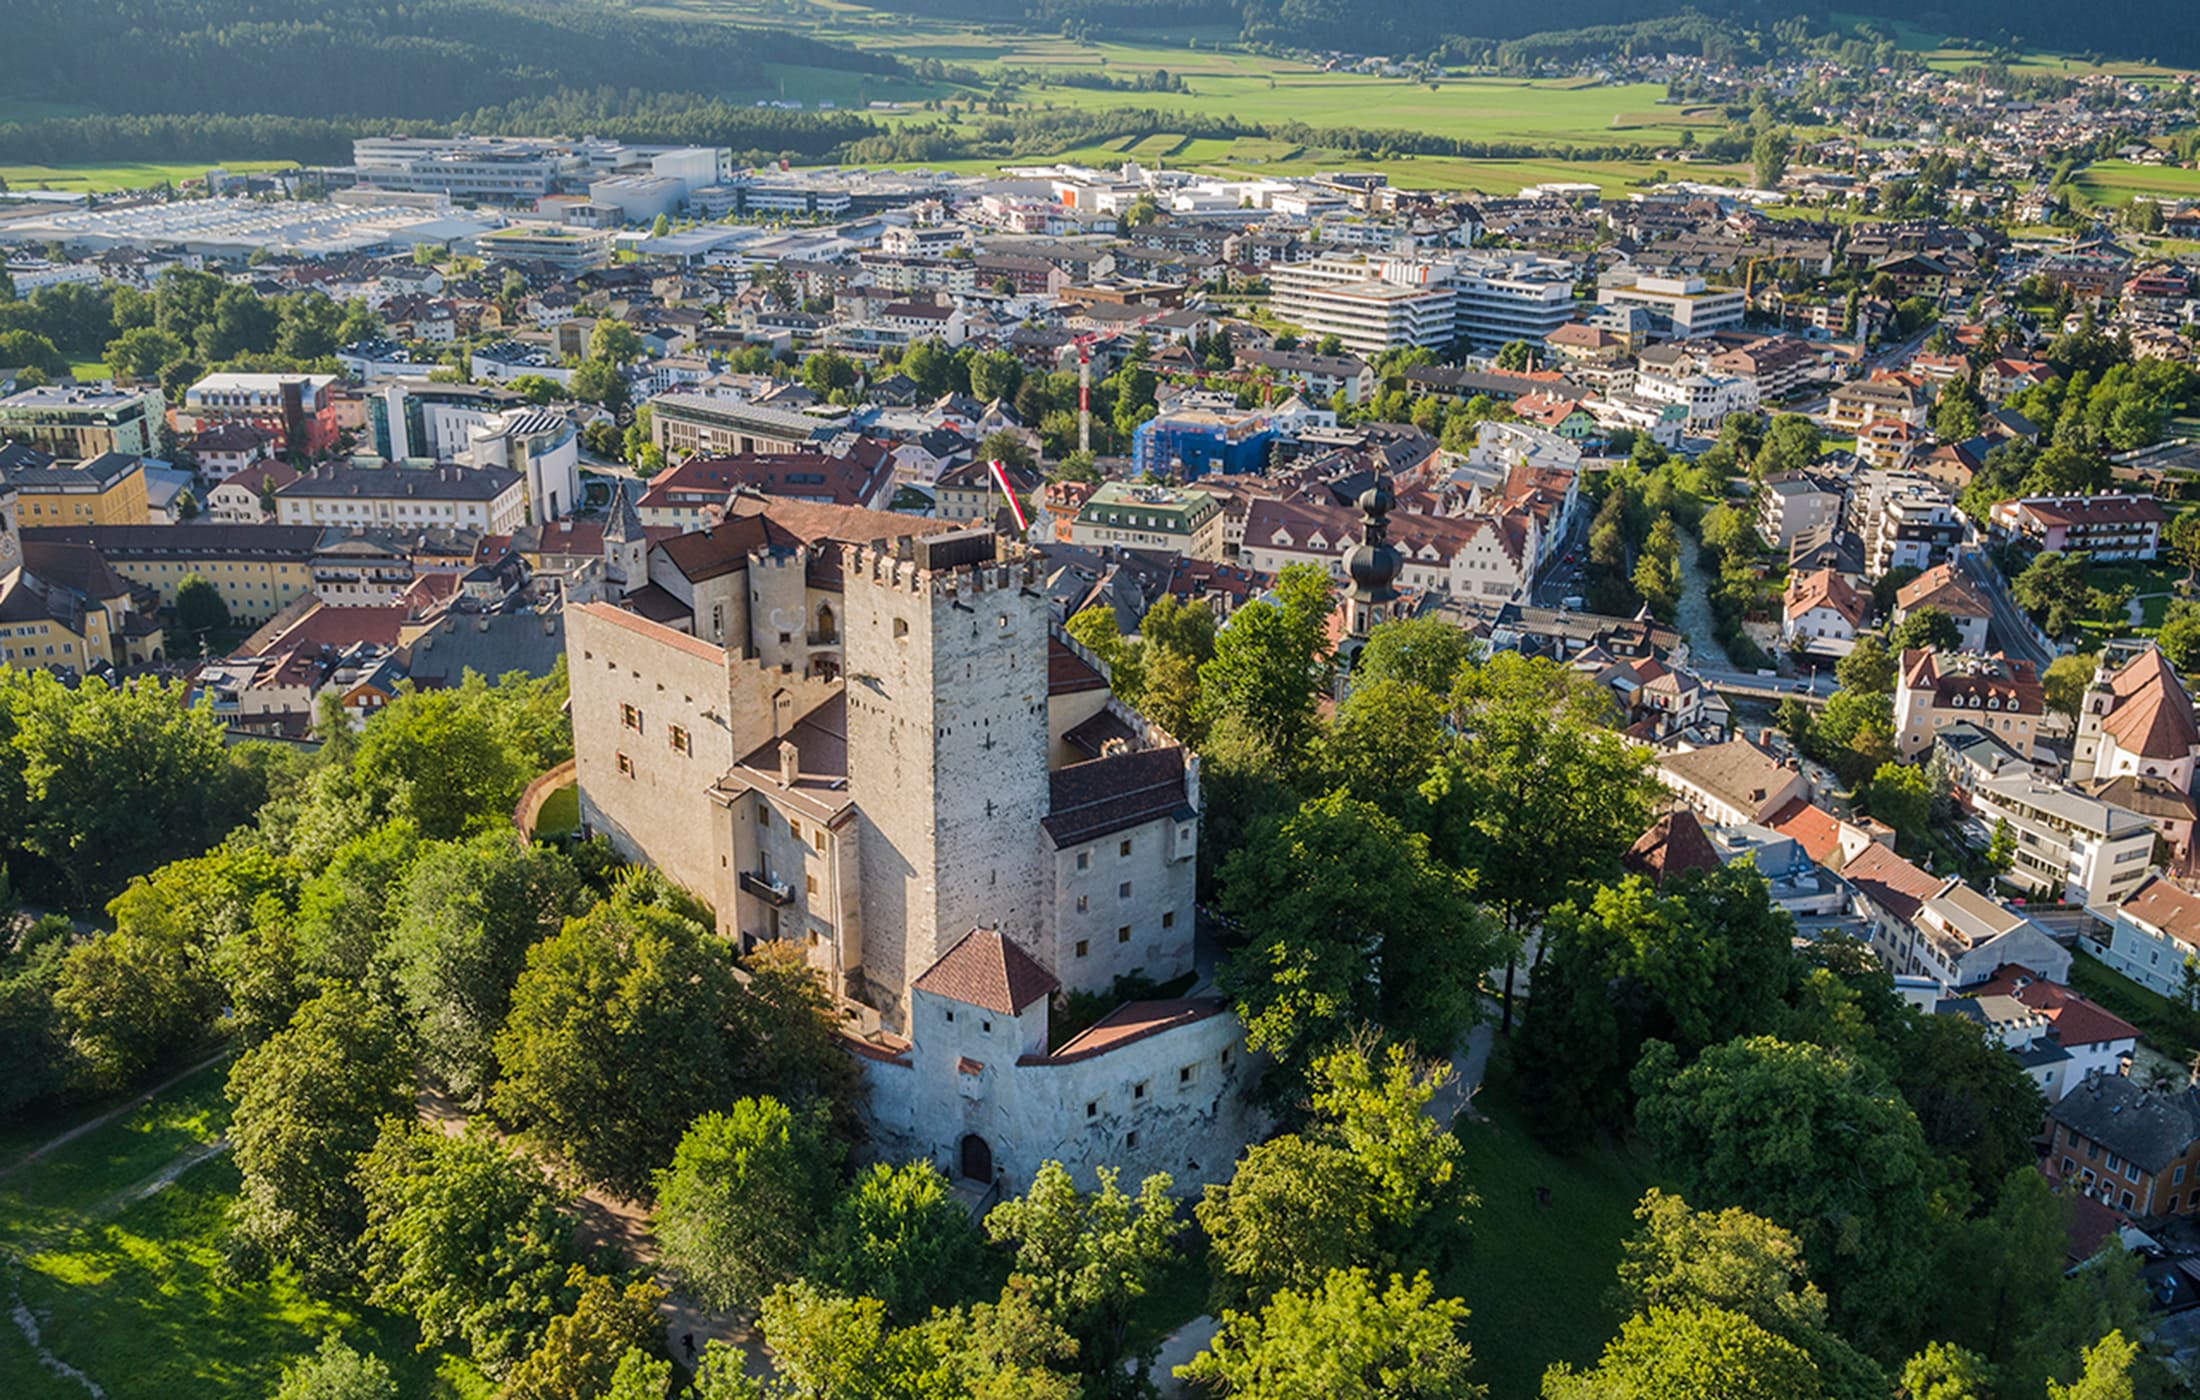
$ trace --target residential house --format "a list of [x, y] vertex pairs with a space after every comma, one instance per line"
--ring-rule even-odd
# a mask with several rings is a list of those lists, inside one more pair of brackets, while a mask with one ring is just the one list
[[2200, 1202], [2200, 1089], [2192, 1085], [2155, 1089], [2120, 1075], [2095, 1075], [2051, 1105], [2047, 1161], [2063, 1183], [2081, 1195], [2102, 1202], [2133, 1221], [2159, 1215], [2191, 1215]]
[[232, 473], [208, 492], [207, 515], [212, 523], [252, 525], [276, 519], [275, 492], [299, 478], [299, 471], [280, 461], [266, 457], [250, 466]]
[[[1462, 604], [1491, 610], [1523, 596], [1535, 573], [1539, 536], [1532, 516], [1519, 512], [1500, 516], [1471, 514], [1441, 516], [1393, 511], [1388, 516], [1388, 538], [1403, 562], [1398, 584], [1403, 588], [1445, 595]], [[1248, 504], [1240, 561], [1257, 572], [1273, 575], [1292, 563], [1313, 563], [1342, 579], [1345, 552], [1361, 539], [1361, 512], [1302, 499], [1282, 500], [1255, 498]]]
[[1775, 550], [1787, 550], [1800, 533], [1839, 521], [1845, 496], [1838, 483], [1803, 471], [1770, 475], [1765, 478], [1757, 502], [1757, 527], [1760, 537]]
[[1789, 648], [1839, 657], [1853, 650], [1858, 633], [1870, 622], [1870, 595], [1860, 592], [1841, 574], [1831, 568], [1791, 574], [1784, 594], [1782, 636]]
[[1761, 824], [1795, 800], [1809, 801], [1811, 785], [1797, 766], [1779, 759], [1758, 744], [1744, 737], [1722, 744], [1660, 755], [1655, 776], [1710, 825]]
[[2144, 817], [2013, 765], [1972, 785], [1968, 803], [1985, 827], [1993, 830], [2006, 820], [2016, 841], [2013, 862], [2005, 878], [2045, 899], [2105, 907], [2122, 899], [2146, 879], [2154, 847], [2155, 827]]
[[[2097, 1075], [2124, 1075], [2135, 1052], [2138, 1032], [2134, 1026], [2068, 986], [2049, 980], [2021, 965], [2006, 965], [1984, 983], [1965, 989], [1965, 996], [1975, 999], [1989, 1025], [2001, 1031], [2004, 1042], [2024, 1062], [2051, 1105]], [[2018, 1029], [2018, 1013], [2038, 1023]], [[1997, 998], [2009, 1001], [2011, 1009], [1990, 1005]]]
[[1922, 760], [1939, 730], [1953, 723], [1972, 723], [1992, 734], [2024, 760], [2030, 761], [2040, 723], [2045, 715], [2045, 691], [2031, 662], [1977, 653], [1940, 653], [1921, 648], [1904, 651], [1898, 666], [1894, 716], [1897, 734], [1897, 756], [1906, 761]]
[[1932, 876], [1898, 855], [1891, 847], [1872, 843], [1848, 861], [1840, 872], [1856, 892], [1856, 912], [1868, 922], [1872, 948], [1895, 975], [1929, 978], [1944, 994], [1988, 980], [1998, 968], [2013, 962], [2042, 969], [2052, 980], [2066, 980], [2072, 956], [2047, 931], [2015, 911], [1953, 877]]
[[461, 467], [449, 464], [393, 463], [370, 457], [318, 465], [275, 491], [278, 521], [285, 525], [335, 525], [355, 529], [416, 530], [431, 527], [461, 528], [506, 535], [528, 520], [524, 474], [503, 467]]
[[1927, 570], [1898, 590], [1894, 620], [1898, 625], [1919, 611], [1928, 608], [1938, 611], [1953, 621], [1960, 636], [1959, 651], [1975, 653], [1985, 652], [1991, 611], [1989, 603], [1974, 583], [1952, 564], [1941, 564]]
[[2188, 964], [2200, 973], [2200, 896], [2163, 873], [2150, 875], [2112, 906], [2095, 909], [2095, 915], [2109, 921], [2109, 932], [2105, 943], [2094, 942], [2090, 947], [2108, 966], [2163, 996], [2182, 998], [2186, 993]]

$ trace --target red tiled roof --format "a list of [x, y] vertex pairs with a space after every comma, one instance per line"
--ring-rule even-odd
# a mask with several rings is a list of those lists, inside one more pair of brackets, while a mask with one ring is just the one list
[[2045, 1013], [2054, 1029], [2058, 1043], [2065, 1048], [2138, 1038], [2138, 1029], [2067, 986], [2049, 981], [2019, 965], [2006, 965], [1998, 969], [1989, 981], [1968, 993], [1975, 996], [2008, 995], [2023, 1004]]
[[1840, 822], [1831, 814], [1806, 799], [1796, 798], [1773, 814], [1766, 823], [1770, 828], [1796, 841], [1813, 861], [1827, 866], [1840, 852]]
[[2120, 749], [2146, 757], [2182, 760], [2200, 740], [2200, 724], [2196, 724], [2191, 698], [2158, 648], [2149, 647], [2110, 679], [2110, 689], [2118, 699], [2102, 720], [2102, 730], [2115, 740]]
[[1058, 638], [1050, 635], [1048, 647], [1048, 695], [1053, 696], [1108, 688], [1108, 681], [1098, 670]]
[[1046, 1057], [1027, 1057], [1020, 1063], [1061, 1063], [1085, 1059], [1139, 1039], [1210, 1018], [1224, 1011], [1222, 1002], [1207, 998], [1181, 998], [1130, 1002], [1118, 1007]]
[[1876, 905], [1894, 917], [1907, 922], [1915, 918], [1924, 901], [1939, 892], [1946, 882], [1915, 866], [1886, 847], [1874, 844], [1858, 854], [1843, 870], [1843, 875]]
[[1057, 988], [1059, 982], [1016, 944], [993, 929], [976, 928], [969, 933], [914, 981], [913, 988], [1011, 1017]]
[[2160, 874], [2150, 876], [2117, 906], [2119, 911], [2128, 913], [2175, 940], [2200, 950], [2200, 896], [2188, 891]]
[[608, 622], [660, 642], [697, 658], [723, 664], [727, 658], [723, 648], [606, 603], [591, 602], [571, 606], [569, 610], [576, 611], [598, 620]]
[[1718, 853], [1693, 812], [1683, 806], [1665, 812], [1636, 842], [1623, 857], [1624, 865], [1660, 885], [1669, 877], [1690, 871], [1710, 871], [1718, 869], [1722, 863]]

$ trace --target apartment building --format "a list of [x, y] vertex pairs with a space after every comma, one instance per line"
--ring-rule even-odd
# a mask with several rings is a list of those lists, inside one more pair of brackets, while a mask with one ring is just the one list
[[1836, 427], [1857, 433], [1875, 420], [1888, 420], [1912, 427], [1924, 427], [1932, 401], [1917, 384], [1896, 376], [1880, 375], [1842, 385], [1833, 392], [1829, 401], [1829, 419]]
[[1800, 472], [1775, 474], [1765, 478], [1757, 500], [1757, 527], [1760, 537], [1775, 550], [1786, 551], [1800, 533], [1839, 521], [1845, 496], [1837, 483]]
[[1971, 807], [1990, 830], [2006, 819], [2016, 838], [2016, 850], [2007, 878], [2048, 899], [2091, 905], [2114, 905], [2136, 890], [2148, 875], [2155, 837], [2154, 824], [2142, 816], [2011, 765], [2000, 773], [1972, 784]]
[[176, 416], [179, 431], [197, 434], [228, 423], [242, 423], [270, 435], [272, 451], [317, 455], [334, 448], [343, 427], [336, 392], [341, 381], [335, 375], [220, 372], [207, 375], [187, 389]]
[[2119, 494], [2026, 497], [1994, 504], [1988, 519], [1997, 536], [2026, 539], [2049, 551], [2084, 552], [2095, 559], [2150, 561], [2156, 558], [2169, 517], [2163, 506], [2151, 496]]
[[1899, 625], [1915, 613], [1928, 608], [1942, 613], [1954, 623], [1961, 639], [1959, 649], [1968, 652], [1983, 652], [1986, 648], [1991, 609], [1984, 595], [1972, 581], [1951, 564], [1942, 564], [1926, 570], [1898, 591], [1894, 621]]
[[165, 404], [159, 387], [119, 388], [110, 385], [99, 387], [42, 386], [26, 389], [0, 399], [0, 440], [12, 440], [27, 447], [63, 459], [82, 459], [113, 453], [134, 456], [161, 456], [160, 432], [165, 416]]
[[1653, 334], [1684, 340], [1698, 339], [1740, 326], [1747, 304], [1743, 293], [1735, 289], [1711, 286], [1699, 277], [1652, 276], [1626, 269], [1605, 275], [1597, 295], [1600, 307], [1621, 311], [1641, 311], [1649, 316]]
[[507, 535], [528, 522], [526, 479], [521, 472], [501, 467], [461, 467], [449, 464], [393, 463], [371, 457], [317, 466], [275, 492], [279, 524], [394, 529], [458, 528]]
[[163, 603], [173, 606], [177, 587], [186, 578], [196, 575], [213, 584], [235, 621], [254, 624], [266, 621], [290, 603], [315, 591], [313, 561], [326, 532], [316, 525], [234, 524], [196, 523], [182, 524], [76, 525], [39, 531], [30, 537], [92, 548], [120, 576], [133, 584], [159, 590]]
[[652, 441], [673, 460], [692, 454], [718, 456], [818, 450], [844, 429], [845, 412], [830, 418], [756, 404], [732, 395], [703, 392], [675, 392], [650, 399]]
[[1270, 273], [1275, 316], [1300, 328], [1304, 338], [1313, 342], [1332, 335], [1345, 347], [1361, 355], [1374, 356], [1395, 348], [1447, 348], [1455, 337], [1456, 294], [1443, 267], [1431, 264], [1374, 261], [1355, 257], [1325, 257], [1302, 263], [1275, 266]]
[[148, 490], [141, 457], [111, 452], [75, 462], [58, 462], [45, 455], [10, 446], [0, 450], [0, 489], [11, 489], [16, 495], [15, 511], [23, 527], [144, 524], [150, 520]]
[[2200, 896], [2162, 874], [2150, 874], [2112, 906], [2098, 906], [2092, 911], [2111, 925], [2106, 941], [2091, 947], [2109, 966], [2156, 992], [2169, 997], [2182, 997], [2187, 963], [2200, 958]]

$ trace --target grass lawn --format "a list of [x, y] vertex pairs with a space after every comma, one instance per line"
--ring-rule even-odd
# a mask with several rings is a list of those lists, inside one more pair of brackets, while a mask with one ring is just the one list
[[148, 188], [203, 177], [209, 168], [220, 167], [236, 175], [294, 168], [295, 161], [248, 160], [231, 162], [152, 162], [87, 165], [0, 165], [0, 176], [13, 190], [44, 189], [98, 194], [122, 190]]
[[1197, 1229], [1188, 1232], [1186, 1238], [1197, 1243], [1172, 1257], [1148, 1291], [1136, 1303], [1130, 1329], [1130, 1343], [1133, 1351], [1158, 1343], [1181, 1326], [1208, 1311], [1210, 1278], [1207, 1246], [1203, 1235]]
[[[1523, 1090], [1509, 1082], [1499, 1060], [1475, 1102], [1485, 1121], [1461, 1121], [1462, 1169], [1481, 1197], [1473, 1219], [1472, 1256], [1441, 1281], [1446, 1291], [1465, 1300], [1471, 1312], [1464, 1331], [1477, 1358], [1473, 1378], [1489, 1386], [1492, 1397], [1533, 1396], [1540, 1387], [1542, 1373], [1553, 1361], [1592, 1364], [1623, 1319], [1612, 1305], [1622, 1241], [1634, 1228], [1633, 1211], [1652, 1180], [1640, 1159], [1598, 1143], [1564, 1156], [1551, 1153], [1526, 1132], [1518, 1105]], [[1533, 1189], [1548, 1186], [1550, 1205], [1536, 1204]]]
[[577, 785], [568, 785], [553, 792], [544, 802], [537, 819], [536, 832], [537, 836], [552, 836], [579, 829], [580, 815]]
[[71, 358], [69, 370], [72, 377], [81, 383], [106, 380], [114, 376], [104, 360]]
[[[190, 1076], [140, 1108], [0, 1180], [0, 1250], [52, 1353], [87, 1373], [115, 1400], [213, 1394], [260, 1395], [271, 1390], [285, 1362], [311, 1350], [331, 1328], [388, 1361], [406, 1396], [485, 1397], [490, 1388], [469, 1363], [450, 1356], [416, 1352], [414, 1324], [398, 1315], [311, 1297], [287, 1269], [263, 1280], [230, 1280], [222, 1270], [227, 1217], [238, 1186], [237, 1171], [227, 1155], [213, 1156], [156, 1188], [157, 1172], [215, 1142], [226, 1125], [225, 1064]], [[22, 1339], [6, 1326], [10, 1350], [0, 1351], [0, 1373], [12, 1378], [6, 1394], [45, 1395], [43, 1382], [16, 1387]]]
[[2147, 1046], [2175, 1062], [2189, 1064], [2196, 1049], [2200, 1049], [2200, 1015], [2135, 982], [2080, 949], [2075, 953], [2070, 975], [2070, 985], [2106, 1009], [2138, 1027]]
[[2119, 205], [2138, 195], [2184, 198], [2200, 197], [2200, 171], [2176, 166], [2141, 165], [2119, 160], [2101, 160], [2093, 163], [2077, 175], [2073, 182], [2077, 191], [2094, 204]]

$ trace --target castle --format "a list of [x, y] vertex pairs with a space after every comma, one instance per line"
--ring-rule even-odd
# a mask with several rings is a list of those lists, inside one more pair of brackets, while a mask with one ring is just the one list
[[621, 489], [604, 536], [609, 600], [570, 605], [566, 627], [582, 820], [632, 858], [647, 860], [714, 908], [720, 933], [748, 948], [765, 939], [797, 941], [841, 1003], [849, 1048], [866, 1068], [872, 1146], [884, 1156], [930, 1158], [952, 1175], [1018, 1186], [1051, 1157], [1087, 1179], [1096, 1165], [1172, 1173], [1181, 1189], [1225, 1176], [1252, 1131], [1239, 1022], [1215, 999], [1198, 997], [1126, 1003], [1070, 1041], [1048, 1045], [1059, 993], [1106, 993], [1127, 973], [1164, 983], [1195, 971], [1194, 897], [1200, 804], [1198, 756], [1111, 697], [1103, 666], [1054, 626], [1030, 552], [985, 530], [843, 507], [735, 497], [716, 526], [650, 542]]

